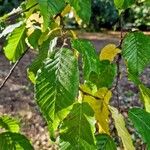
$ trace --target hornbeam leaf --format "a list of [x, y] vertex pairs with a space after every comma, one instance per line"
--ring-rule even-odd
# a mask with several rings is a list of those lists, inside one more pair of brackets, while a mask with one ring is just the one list
[[115, 44], [109, 44], [107, 45], [101, 50], [100, 57], [99, 56], [100, 60], [109, 60], [111, 63], [113, 61], [117, 54], [121, 52], [122, 51], [118, 48], [117, 48]]
[[96, 50], [95, 49], [91, 42], [87, 40], [75, 39], [76, 40], [72, 40], [72, 47], [78, 51], [83, 55], [83, 59], [84, 71], [84, 75], [86, 80], [89, 80], [91, 73], [95, 73], [98, 74], [99, 72], [99, 60], [96, 54]]
[[112, 138], [106, 134], [100, 134], [96, 135], [97, 146], [97, 150], [117, 150], [117, 148]]
[[127, 65], [129, 73], [133, 74], [137, 76], [140, 75], [140, 74], [144, 69], [150, 62], [150, 37], [143, 34], [144, 33], [138, 32], [132, 32], [128, 34], [124, 38], [122, 46], [123, 50], [122, 49], [122, 54], [124, 58], [127, 62]]
[[91, 0], [66, 0], [75, 10], [77, 15], [86, 23], [89, 23], [91, 15]]
[[144, 142], [148, 144], [148, 148], [150, 149], [150, 137], [149, 139], [150, 131], [150, 113], [149, 113], [144, 110], [140, 108], [133, 108], [129, 110], [129, 117], [133, 123], [138, 132], [140, 133]]
[[114, 0], [114, 3], [117, 9], [126, 9], [130, 7], [131, 5], [135, 3], [135, 0]]
[[61, 146], [66, 147], [68, 147], [64, 149], [69, 149], [74, 150], [79, 149], [86, 150], [90, 150], [90, 149], [94, 150], [96, 149], [95, 146], [94, 133], [95, 123], [93, 120], [94, 113], [92, 109], [88, 104], [89, 103], [75, 103], [71, 111], [63, 122], [61, 127], [60, 130], [60, 138], [63, 143]]
[[35, 93], [37, 104], [38, 104], [48, 123], [53, 123], [56, 114], [60, 112], [62, 110], [73, 104], [77, 95], [78, 91], [79, 81], [79, 73], [77, 61], [72, 52], [68, 49], [62, 48], [57, 52], [45, 61], [45, 63], [42, 68], [38, 71], [36, 80], [35, 89]]
[[7, 43], [7, 44], [4, 48], [4, 52], [6, 56], [10, 61], [15, 62], [18, 60], [25, 51], [26, 49], [25, 39], [26, 37], [26, 29], [25, 24], [22, 24], [21, 26], [15, 29], [9, 37]]
[[3, 116], [1, 117], [0, 118], [0, 128], [3, 128], [8, 131], [15, 132], [19, 132], [20, 128], [19, 126], [19, 122], [13, 118], [12, 118], [8, 116]]
[[35, 84], [36, 76], [38, 70], [42, 67], [44, 63], [43, 63], [46, 58], [47, 58], [50, 42], [50, 40], [48, 40], [44, 42], [43, 43], [39, 48], [39, 53], [38, 55], [34, 60], [29, 66], [27, 70], [27, 73], [29, 78], [32, 82], [33, 83]]
[[86, 85], [83, 85], [79, 87], [86, 93], [89, 93], [94, 96], [96, 96], [100, 99], [95, 99], [94, 97], [86, 95], [83, 96], [83, 101], [88, 103], [92, 108], [95, 114], [95, 117], [98, 123], [99, 129], [99, 133], [103, 133], [110, 134], [109, 131], [109, 111], [108, 106], [110, 99], [112, 96], [111, 90], [110, 92], [107, 88], [100, 88], [96, 93], [92, 94], [92, 92]]
[[109, 87], [107, 88], [111, 87], [116, 76], [117, 72], [117, 68], [116, 64], [110, 63], [109, 61], [103, 60], [105, 61], [100, 61], [99, 64], [99, 69], [98, 76], [96, 73], [92, 72], [90, 76], [90, 81], [91, 81], [95, 84], [96, 84], [98, 88], [105, 87]]
[[34, 150], [34, 149], [30, 142], [25, 136], [18, 133], [6, 132], [2, 133], [0, 135], [0, 150]]
[[135, 150], [134, 146], [133, 145], [131, 137], [128, 131], [125, 126], [125, 122], [123, 116], [119, 113], [117, 109], [111, 106], [109, 106], [110, 110], [112, 114], [112, 118], [114, 119], [116, 129], [117, 129], [118, 134], [121, 139], [123, 143], [124, 149], [127, 150]]
[[39, 5], [41, 13], [43, 17], [44, 21], [44, 30], [46, 30], [49, 25], [50, 20], [50, 16], [51, 17], [54, 15], [61, 13], [61, 12], [65, 7], [66, 5], [64, 0], [38, 0]]
[[141, 84], [142, 85], [139, 85], [140, 92], [142, 101], [144, 102], [145, 110], [150, 113], [150, 89]]

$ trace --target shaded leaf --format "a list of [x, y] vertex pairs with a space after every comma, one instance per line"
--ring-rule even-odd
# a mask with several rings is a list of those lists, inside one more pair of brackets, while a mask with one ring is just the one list
[[124, 149], [127, 150], [135, 150], [134, 146], [133, 145], [131, 137], [128, 131], [125, 126], [125, 122], [123, 116], [119, 113], [117, 109], [111, 106], [109, 106], [110, 110], [112, 114], [112, 118], [114, 119], [116, 129], [117, 129], [118, 134], [121, 139], [123, 143]]
[[4, 51], [5, 55], [10, 61], [15, 62], [20, 58], [25, 51], [26, 49], [25, 39], [26, 37], [26, 28], [24, 23], [23, 25], [22, 25], [14, 30], [10, 36], [9, 36], [6, 46], [4, 47]]
[[117, 148], [112, 138], [106, 134], [100, 134], [96, 135], [97, 146], [97, 150], [117, 150]]
[[105, 87], [109, 87], [107, 88], [111, 87], [116, 76], [117, 72], [117, 68], [116, 64], [112, 64], [108, 61], [100, 61], [99, 64], [99, 69], [98, 76], [96, 73], [92, 72], [90, 76], [90, 81], [91, 81], [95, 84], [96, 84], [98, 88]]
[[27, 70], [27, 73], [29, 78], [32, 82], [33, 83], [35, 84], [35, 78], [38, 70], [44, 65], [44, 61], [47, 57], [49, 48], [49, 45], [50, 41], [48, 40], [44, 42], [39, 48], [39, 53], [37, 57], [35, 59], [29, 66]]
[[44, 21], [44, 31], [46, 30], [49, 25], [50, 21], [50, 17], [54, 17], [52, 16], [55, 15], [59, 13], [61, 13], [61, 12], [65, 7], [66, 5], [64, 0], [54, 0], [56, 1], [52, 0], [43, 0], [45, 1], [41, 0], [38, 0], [39, 5], [41, 13], [43, 17]]
[[77, 149], [88, 150], [92, 149], [93, 150], [95, 149], [94, 132], [94, 129], [95, 127], [93, 119], [94, 113], [91, 107], [86, 103], [75, 103], [71, 111], [63, 122], [60, 131], [60, 139], [64, 142], [68, 143], [66, 144], [64, 143], [62, 146], [65, 144], [67, 148], [66, 149], [76, 150]]
[[144, 110], [140, 108], [134, 108], [130, 109], [128, 114], [135, 127], [141, 135], [144, 142], [148, 144], [148, 148], [150, 149], [150, 137], [149, 139], [150, 131], [150, 113], [149, 113]]
[[91, 15], [91, 0], [66, 0], [75, 10], [77, 15], [86, 23], [89, 23]]
[[0, 135], [0, 150], [32, 150], [34, 149], [31, 144], [30, 142], [25, 136], [18, 133], [6, 132], [2, 133]]
[[96, 54], [96, 51], [94, 47], [91, 42], [87, 40], [77, 39], [76, 40], [72, 40], [72, 47], [77, 50], [83, 55], [84, 75], [86, 80], [89, 80], [90, 74], [93, 72], [97, 74], [99, 73], [99, 60]]
[[29, 43], [32, 47], [32, 48], [36, 49], [38, 46], [38, 41], [42, 33], [41, 34], [41, 30], [37, 29], [35, 29], [33, 33], [28, 37], [28, 41]]

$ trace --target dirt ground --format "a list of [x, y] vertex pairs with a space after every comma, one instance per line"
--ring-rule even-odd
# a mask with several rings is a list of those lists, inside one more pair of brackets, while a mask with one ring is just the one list
[[[21, 125], [22, 133], [26, 135], [32, 142], [34, 146], [35, 150], [48, 150], [55, 149], [55, 146], [51, 145], [50, 140], [49, 142], [49, 137], [44, 119], [42, 118], [38, 108], [35, 103], [34, 98], [33, 90], [33, 86], [30, 82], [27, 77], [26, 68], [32, 61], [35, 56], [34, 52], [29, 51], [20, 62], [12, 75], [6, 84], [0, 92], [0, 115], [6, 114], [10, 114], [16, 117], [21, 121]], [[128, 109], [134, 106], [141, 106], [140, 101], [138, 97], [138, 90], [131, 82], [127, 81], [127, 77], [125, 68], [122, 62], [121, 72], [122, 70], [122, 76], [119, 82], [119, 91], [120, 95], [119, 97], [120, 103], [120, 107], [122, 111], [124, 116], [127, 117], [127, 113]], [[109, 33], [110, 34], [99, 33], [93, 34], [95, 33], [83, 33], [79, 35], [82, 38], [88, 39], [92, 41], [98, 51], [108, 43], [112, 43], [119, 44], [119, 34]], [[12, 65], [6, 60], [2, 53], [0, 53], [0, 85], [4, 79], [7, 75]], [[129, 125], [129, 133], [135, 133], [131, 135], [133, 139], [137, 138], [134, 143], [137, 150], [145, 150], [144, 146], [139, 138], [138, 134], [133, 130], [132, 126]], [[150, 81], [148, 80], [150, 76], [150, 68], [147, 68], [143, 74], [142, 79], [145, 84], [150, 87]], [[114, 95], [112, 99], [112, 104], [116, 106], [116, 94], [114, 91]], [[113, 130], [113, 125], [111, 125]]]

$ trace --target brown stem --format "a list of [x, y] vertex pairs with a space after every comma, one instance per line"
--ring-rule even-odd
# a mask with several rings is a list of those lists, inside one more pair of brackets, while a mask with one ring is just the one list
[[1, 85], [0, 86], [0, 91], [4, 86], [5, 84], [8, 80], [12, 74], [19, 63], [29, 49], [29, 47], [23, 54], [15, 63], [10, 70], [8, 74], [5, 78]]
[[91, 94], [84, 91], [79, 87], [79, 89], [83, 94], [84, 95], [90, 96], [96, 99], [97, 100], [102, 100], [97, 96], [95, 96]]

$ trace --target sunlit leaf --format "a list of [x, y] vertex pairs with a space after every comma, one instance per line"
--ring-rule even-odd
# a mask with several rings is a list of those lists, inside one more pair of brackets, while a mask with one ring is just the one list
[[4, 47], [4, 51], [5, 55], [10, 61], [15, 62], [20, 58], [25, 51], [26, 49], [25, 39], [26, 37], [26, 28], [24, 23], [23, 25], [22, 25], [14, 30], [10, 36], [9, 36], [6, 46]]
[[100, 60], [109, 60], [111, 63], [113, 61], [117, 54], [121, 52], [122, 51], [118, 48], [117, 48], [115, 44], [109, 44], [107, 45], [101, 50], [100, 55]]
[[68, 107], [73, 104], [78, 93], [79, 78], [79, 74], [77, 62], [76, 58], [74, 58], [73, 53], [68, 49], [63, 48], [59, 50], [60, 51], [54, 53], [51, 57], [46, 59], [44, 64], [43, 66], [38, 72], [36, 80], [35, 89], [36, 101], [40, 108], [48, 123], [53, 123], [56, 114], [60, 111]]
[[[81, 89], [85, 92], [90, 94], [90, 95], [86, 95], [85, 96], [83, 92], [83, 100], [84, 102], [88, 102], [89, 104], [92, 108], [94, 110], [95, 116], [99, 126], [99, 132], [101, 133], [105, 133], [109, 134], [109, 111], [108, 106], [110, 99], [112, 95], [111, 91], [110, 91], [106, 88], [101, 88], [95, 93], [94, 93], [85, 85], [81, 85]], [[100, 99], [93, 98], [95, 97], [89, 96], [91, 95], [95, 96], [96, 96]]]
[[109, 108], [112, 114], [112, 118], [114, 119], [116, 129], [117, 129], [118, 134], [121, 139], [125, 150], [135, 150], [134, 146], [133, 145], [131, 137], [126, 127], [125, 126], [125, 122], [123, 116], [119, 113], [117, 109], [111, 106], [109, 106]]
[[20, 128], [19, 126], [19, 122], [15, 119], [8, 116], [3, 116], [1, 117], [0, 118], [0, 128], [2, 128], [6, 130], [7, 131], [15, 132], [19, 132]]
[[150, 113], [150, 89], [141, 84], [142, 85], [139, 85], [140, 92], [142, 101], [144, 102], [145, 110]]

